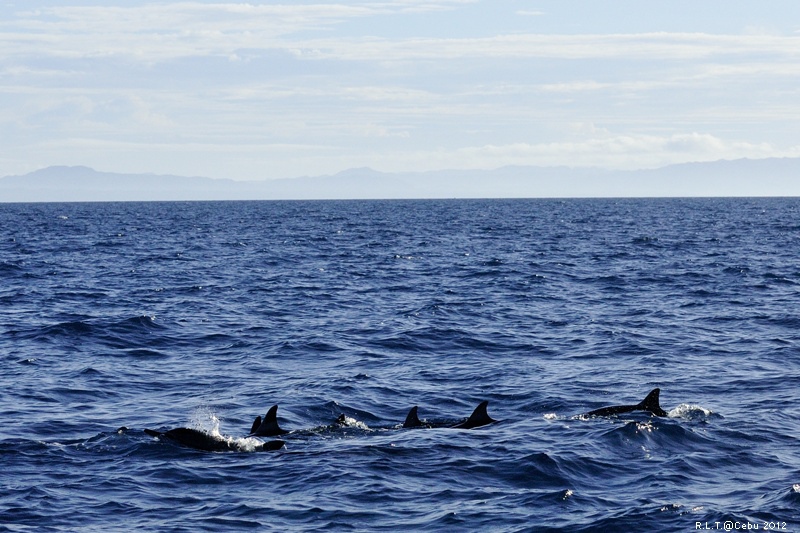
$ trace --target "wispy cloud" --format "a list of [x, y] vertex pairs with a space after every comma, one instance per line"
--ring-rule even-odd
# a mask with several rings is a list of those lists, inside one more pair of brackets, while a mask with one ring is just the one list
[[468, 0], [443, 0], [431, 2], [409, 0], [405, 1], [302, 4], [262, 4], [182, 2], [125, 7], [115, 6], [59, 6], [19, 12], [15, 18], [0, 25], [0, 55], [47, 55], [71, 57], [91, 57], [118, 55], [138, 57], [146, 61], [156, 61], [170, 58], [227, 54], [238, 49], [272, 49], [289, 47], [284, 38], [303, 32], [323, 31], [349, 20], [373, 16], [450, 10], [455, 6], [472, 3]]
[[656, 31], [630, 23], [605, 32], [602, 22], [592, 23], [590, 32], [576, 32], [570, 21], [554, 26], [558, 6], [550, 5], [547, 13], [506, 0], [386, 0], [320, 1], [316, 3], [138, 2], [108, 4], [53, 2], [49, 7], [20, 9], [0, 14], [0, 141], [6, 147], [11, 174], [42, 164], [88, 164], [115, 170], [170, 172], [249, 178], [331, 173], [346, 167], [368, 165], [383, 170], [419, 170], [448, 167], [490, 167], [508, 164], [589, 165], [629, 168], [681, 161], [796, 154], [800, 119], [800, 33], [752, 30], [770, 23], [741, 25], [736, 33], [674, 23], [679, 31]]
[[516, 59], [533, 58], [556, 59], [612, 59], [685, 60], [718, 57], [751, 56], [761, 54], [784, 58], [800, 58], [800, 38], [784, 36], [649, 33], [618, 35], [579, 35], [515, 34], [473, 39], [449, 38], [392, 40], [382, 39], [326, 39], [308, 40], [300, 43], [307, 49], [316, 51], [312, 58], [333, 58], [349, 60], [392, 60], [502, 58]]
[[689, 133], [663, 136], [649, 135], [610, 135], [569, 142], [521, 143], [465, 147], [448, 154], [438, 154], [442, 165], [454, 165], [456, 161], [461, 161], [463, 165], [480, 168], [494, 168], [505, 165], [584, 166], [597, 166], [606, 168], [625, 169], [653, 168], [674, 163], [698, 161], [710, 161], [722, 158], [734, 159], [738, 158], [791, 157], [800, 156], [800, 145], [784, 148], [779, 148], [768, 143], [731, 142], [709, 134]]
[[161, 61], [177, 57], [196, 57], [233, 54], [238, 50], [289, 50], [302, 59], [330, 59], [368, 61], [402, 61], [426, 59], [485, 58], [549, 58], [556, 59], [645, 58], [653, 60], [694, 59], [718, 56], [752, 56], [760, 54], [795, 59], [800, 55], [800, 37], [766, 34], [719, 35], [696, 33], [588, 34], [571, 35], [518, 33], [479, 38], [414, 38], [346, 37], [306, 38], [298, 34], [325, 31], [349, 20], [400, 13], [450, 9], [465, 2], [433, 2], [403, 1], [300, 5], [173, 3], [129, 7], [95, 6], [50, 7], [22, 13], [0, 27], [0, 55], [81, 57], [128, 56], [146, 61]]

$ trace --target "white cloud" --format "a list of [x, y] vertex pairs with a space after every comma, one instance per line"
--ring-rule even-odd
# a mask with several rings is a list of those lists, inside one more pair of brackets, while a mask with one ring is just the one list
[[364, 39], [317, 39], [304, 41], [302, 46], [317, 51], [314, 58], [333, 58], [347, 60], [393, 60], [498, 58], [603, 59], [689, 60], [716, 57], [750, 56], [764, 54], [785, 59], [800, 57], [800, 37], [751, 35], [723, 35], [668, 33], [645, 33], [647, 34], [590, 35], [514, 34], [480, 38], [435, 38], [395, 40], [374, 38]]
[[124, 7], [114, 6], [60, 6], [20, 12], [15, 19], [0, 26], [0, 57], [44, 55], [63, 57], [99, 57], [115, 55], [131, 56], [146, 61], [160, 61], [171, 58], [216, 55], [235, 57], [235, 51], [241, 49], [307, 49], [312, 47], [294, 45], [291, 36], [300, 32], [325, 31], [348, 20], [372, 16], [449, 10], [473, 0], [442, 0], [435, 2], [409, 0], [405, 1], [381, 2], [297, 4], [266, 4], [182, 2]]
[[426, 59], [486, 58], [535, 58], [580, 59], [622, 58], [654, 60], [766, 55], [796, 60], [800, 54], [800, 37], [760, 33], [721, 35], [697, 33], [567, 34], [514, 33], [477, 38], [409, 38], [351, 37], [299, 38], [298, 33], [328, 31], [345, 21], [400, 13], [448, 10], [466, 2], [452, 1], [426, 2], [414, 1], [309, 4], [264, 4], [183, 2], [125, 7], [103, 6], [74, 6], [52, 7], [19, 13], [16, 18], [0, 26], [0, 58], [11, 56], [99, 57], [121, 55], [151, 62], [180, 57], [200, 57], [212, 55], [235, 57], [238, 50], [290, 50], [300, 59], [329, 59], [371, 61], [402, 61]]
[[344, 97], [364, 101], [411, 102], [418, 103], [438, 99], [434, 94], [429, 91], [418, 90], [396, 86], [392, 87], [382, 86], [359, 86], [355, 87], [346, 87], [340, 92]]
[[582, 167], [596, 166], [606, 168], [625, 169], [653, 168], [675, 163], [697, 161], [711, 161], [721, 159], [781, 157], [800, 157], [800, 145], [782, 149], [766, 143], [755, 143], [725, 140], [709, 134], [692, 133], [663, 136], [651, 135], [612, 135], [600, 130], [600, 136], [573, 141], [536, 143], [514, 143], [506, 145], [490, 145], [466, 147], [447, 153], [428, 154], [419, 158], [436, 157], [442, 168], [494, 168], [505, 165], [567, 166]]
[[370, 1], [364, 2], [364, 4], [384, 13], [424, 13], [446, 11], [451, 10], [461, 5], [474, 4], [479, 0], [393, 0], [386, 2], [378, 2]]
[[168, 172], [247, 178], [333, 173], [344, 168], [366, 165], [385, 171], [504, 166], [508, 164], [600, 166], [634, 168], [694, 160], [795, 155], [800, 131], [800, 35], [763, 31], [723, 34], [700, 23], [690, 25], [703, 31], [656, 32], [630, 21], [605, 33], [602, 22], [591, 22], [592, 33], [567, 33], [575, 24], [551, 25], [565, 10], [543, 13], [509, 0], [361, 0], [329, 2], [307, 3], [172, 2], [72, 6], [53, 1], [51, 7], [0, 15], [0, 140], [16, 168], [39, 162], [50, 164], [89, 164], [111, 170]]
[[75, 6], [53, 7], [20, 13], [14, 22], [6, 22], [0, 34], [0, 57], [10, 55], [21, 56], [44, 55], [66, 57], [92, 57], [118, 55], [137, 57], [145, 61], [158, 61], [170, 58], [230, 54], [241, 48], [281, 48], [278, 38], [302, 31], [319, 30], [352, 18], [374, 14], [375, 10], [367, 6], [339, 4], [294, 5], [210, 4], [188, 2], [128, 7], [100, 6]]
[[373, 14], [375, 9], [365, 6], [338, 4], [293, 5], [225, 3], [174, 2], [126, 7], [108, 6], [61, 6], [20, 13], [14, 27], [34, 32], [112, 34], [124, 33], [141, 34], [215, 32], [232, 32], [238, 34], [254, 31], [270, 35], [284, 35], [298, 31], [318, 28], [322, 25], [336, 23], [352, 18]]

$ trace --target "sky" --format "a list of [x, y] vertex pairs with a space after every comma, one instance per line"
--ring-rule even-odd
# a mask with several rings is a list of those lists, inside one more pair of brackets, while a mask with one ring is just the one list
[[693, 161], [800, 156], [800, 1], [668, 0], [396, 0], [229, 2], [215, 1], [157, 2], [94, 0], [0, 0], [0, 176], [22, 174], [51, 165], [85, 165], [107, 172], [171, 174], [249, 180], [332, 174], [349, 168], [370, 167], [383, 172], [497, 168], [508, 165], [560, 166], [641, 169]]

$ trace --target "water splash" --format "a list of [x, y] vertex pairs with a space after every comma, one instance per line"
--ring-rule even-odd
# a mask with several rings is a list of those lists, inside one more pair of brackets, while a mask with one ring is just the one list
[[343, 419], [339, 422], [341, 426], [350, 428], [354, 428], [364, 430], [370, 430], [369, 426], [363, 422], [358, 420], [354, 418], [348, 417], [345, 415]]
[[680, 418], [688, 420], [703, 420], [707, 419], [713, 415], [713, 412], [696, 404], [680, 404], [668, 412], [668, 417], [673, 418]]
[[221, 419], [211, 407], [207, 406], [202, 406], [195, 409], [190, 418], [190, 427], [197, 429], [215, 437], [222, 437], [219, 430]]

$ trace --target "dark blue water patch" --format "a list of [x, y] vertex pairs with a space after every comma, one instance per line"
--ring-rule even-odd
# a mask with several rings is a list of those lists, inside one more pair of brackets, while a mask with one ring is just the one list
[[524, 488], [535, 486], [539, 491], [549, 488], [555, 491], [547, 491], [547, 498], [564, 499], [568, 497], [569, 486], [572, 482], [570, 477], [562, 471], [557, 460], [542, 451], [525, 457], [514, 457], [511, 453], [506, 464], [502, 466], [504, 482]]
[[43, 328], [40, 332], [35, 333], [33, 337], [38, 337], [46, 339], [59, 336], [70, 337], [78, 337], [91, 334], [93, 329], [90, 324], [80, 321], [76, 321], [72, 322], [66, 322], [57, 324]]
[[27, 269], [23, 260], [19, 260], [14, 262], [0, 261], [0, 274], [4, 277], [11, 277], [20, 276], [27, 272]]
[[713, 443], [706, 437], [693, 431], [679, 422], [665, 421], [654, 419], [643, 419], [619, 423], [615, 423], [599, 437], [602, 441], [624, 453], [642, 454], [648, 456], [664, 454], [671, 455], [672, 451], [679, 448], [683, 454], [693, 450], [701, 450]]
[[163, 351], [157, 350], [150, 348], [124, 348], [121, 352], [124, 356], [128, 357], [141, 358], [160, 358], [169, 357], [169, 355]]
[[43, 325], [29, 330], [13, 329], [8, 333], [21, 341], [27, 341], [55, 345], [79, 347], [94, 344], [121, 349], [125, 349], [137, 346], [157, 346], [169, 338], [168, 327], [156, 322], [154, 317], [143, 315], [119, 320], [103, 318], [83, 317], [78, 320], [71, 320], [48, 325]]

